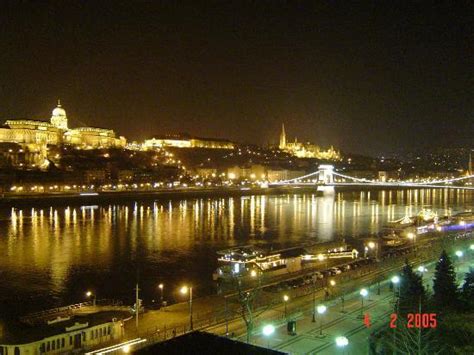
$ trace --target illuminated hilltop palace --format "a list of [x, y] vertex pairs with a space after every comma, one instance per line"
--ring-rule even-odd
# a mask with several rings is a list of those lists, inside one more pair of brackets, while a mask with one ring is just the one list
[[126, 141], [124, 137], [117, 138], [113, 130], [91, 127], [87, 127], [69, 128], [66, 112], [58, 100], [58, 105], [52, 112], [50, 122], [39, 120], [20, 119], [14, 120], [7, 120], [2, 128], [0, 128], [0, 143], [13, 143], [19, 145], [28, 155], [28, 164], [41, 166], [46, 160], [48, 146], [65, 144], [74, 146], [79, 149], [109, 148], [114, 147], [125, 147]]
[[279, 149], [283, 150], [299, 158], [315, 158], [325, 160], [341, 160], [341, 155], [339, 151], [335, 150], [332, 145], [328, 150], [323, 150], [317, 145], [310, 143], [297, 142], [296, 137], [294, 142], [287, 142], [285, 128], [283, 123], [281, 132], [280, 137]]

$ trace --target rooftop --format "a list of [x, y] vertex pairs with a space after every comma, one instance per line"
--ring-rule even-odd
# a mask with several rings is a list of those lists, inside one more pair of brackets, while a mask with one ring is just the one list
[[35, 326], [31, 326], [18, 322], [10, 322], [4, 332], [0, 337], [0, 344], [24, 344], [36, 341], [56, 335], [66, 333], [66, 327], [70, 327], [78, 323], [83, 324], [88, 323], [87, 328], [97, 325], [111, 322], [113, 318], [122, 319], [130, 314], [128, 312], [118, 311], [105, 311], [96, 313], [76, 315], [72, 316], [71, 319], [49, 325], [45, 324]]
[[195, 331], [142, 349], [133, 353], [138, 354], [165, 354], [169, 355], [206, 354], [225, 354], [260, 355], [286, 354], [281, 352], [253, 345], [227, 338], [204, 332]]

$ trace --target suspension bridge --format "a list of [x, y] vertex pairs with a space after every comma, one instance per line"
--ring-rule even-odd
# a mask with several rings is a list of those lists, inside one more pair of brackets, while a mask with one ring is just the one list
[[274, 187], [283, 186], [306, 186], [329, 187], [345, 186], [372, 187], [380, 187], [415, 188], [437, 188], [465, 190], [474, 190], [472, 183], [474, 180], [474, 174], [453, 178], [438, 180], [414, 181], [380, 181], [354, 177], [340, 173], [335, 171], [333, 165], [320, 165], [317, 171], [295, 178], [272, 183], [269, 185]]

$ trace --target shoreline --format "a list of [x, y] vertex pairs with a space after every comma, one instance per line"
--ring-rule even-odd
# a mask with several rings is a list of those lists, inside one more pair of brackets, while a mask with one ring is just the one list
[[94, 203], [101, 204], [113, 202], [115, 203], [136, 201], [159, 200], [165, 199], [176, 200], [186, 198], [221, 197], [264, 195], [311, 193], [320, 193], [314, 187], [297, 188], [299, 189], [285, 187], [281, 188], [243, 188], [214, 188], [159, 190], [149, 191], [114, 191], [92, 192], [86, 195], [77, 192], [71, 193], [52, 193], [29, 195], [12, 194], [8, 193], [3, 195], [0, 199], [0, 207], [23, 207], [32, 203], [40, 205], [45, 204], [75, 204], [77, 205]]
[[[174, 200], [192, 198], [245, 196], [260, 195], [297, 194], [313, 193], [314, 194], [323, 195], [323, 191], [318, 191], [316, 187], [301, 187], [290, 186], [286, 187], [272, 187], [268, 188], [252, 187], [227, 187], [205, 188], [190, 188], [168, 189], [148, 191], [116, 191], [84, 192], [60, 192], [33, 194], [3, 193], [0, 198], [0, 207], [21, 207], [33, 205], [61, 205], [66, 204], [77, 205], [88, 204], [125, 203], [133, 201], [161, 200], [165, 199]], [[393, 187], [389, 188], [377, 186], [365, 187], [359, 187], [348, 186], [346, 187], [337, 187], [336, 193], [340, 192], [373, 191], [426, 190], [426, 188], [400, 187]]]

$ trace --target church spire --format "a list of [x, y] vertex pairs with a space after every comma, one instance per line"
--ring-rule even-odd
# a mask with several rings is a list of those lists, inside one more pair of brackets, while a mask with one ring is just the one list
[[286, 135], [284, 123], [282, 123], [282, 130], [280, 136], [279, 148], [281, 149], [285, 149], [286, 147]]

